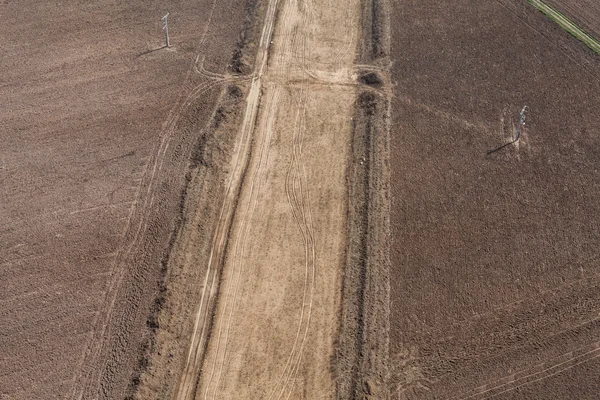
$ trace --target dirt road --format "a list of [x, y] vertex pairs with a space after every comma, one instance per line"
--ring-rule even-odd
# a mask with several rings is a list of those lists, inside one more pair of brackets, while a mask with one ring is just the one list
[[[185, 368], [175, 396], [179, 399], [210, 398], [332, 398], [335, 388], [330, 365], [333, 354], [340, 302], [341, 273], [344, 261], [347, 196], [346, 173], [350, 147], [351, 123], [355, 93], [354, 60], [358, 37], [359, 0], [352, 0], [340, 8], [336, 2], [281, 2], [271, 0], [268, 5], [240, 138], [232, 162], [232, 171], [212, 248]], [[209, 313], [215, 300], [214, 321], [210, 330]], [[219, 278], [216, 264], [223, 256], [225, 260]]]

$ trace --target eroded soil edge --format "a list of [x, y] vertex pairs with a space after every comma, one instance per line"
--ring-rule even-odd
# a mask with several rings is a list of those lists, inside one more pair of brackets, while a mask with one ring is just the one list
[[252, 71], [257, 38], [264, 11], [260, 0], [248, 0], [244, 3], [246, 16], [226, 75], [214, 77], [214, 84], [219, 93], [210, 118], [204, 127], [196, 121], [185, 120], [180, 129], [199, 130], [201, 133], [191, 155], [185, 177], [185, 184], [180, 197], [179, 211], [176, 217], [169, 244], [162, 261], [160, 290], [147, 321], [149, 334], [141, 349], [137, 369], [133, 372], [128, 398], [143, 399], [149, 398], [166, 399], [171, 398], [184, 365], [189, 345], [188, 339], [194, 327], [194, 315], [200, 302], [198, 286], [202, 284], [210, 252], [211, 240], [214, 235], [221, 205], [226, 195], [225, 184], [244, 112], [249, 78], [248, 74]]
[[388, 2], [381, 0], [363, 0], [361, 18], [362, 34], [359, 58], [361, 72], [358, 80], [362, 83], [355, 105], [351, 154], [352, 159], [348, 167], [348, 235], [347, 260], [344, 274], [340, 328], [336, 357], [333, 363], [337, 378], [337, 399], [362, 399], [389, 398], [388, 377], [389, 305], [389, 215], [390, 209], [389, 176], [389, 134], [391, 83], [389, 77], [390, 51]]

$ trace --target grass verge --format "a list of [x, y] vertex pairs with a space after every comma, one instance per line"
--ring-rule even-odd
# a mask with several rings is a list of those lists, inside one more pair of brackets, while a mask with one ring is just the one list
[[526, 0], [531, 4], [564, 29], [587, 46], [596, 53], [600, 55], [600, 42], [596, 39], [587, 33], [575, 23], [568, 18], [563, 14], [557, 10], [540, 0]]

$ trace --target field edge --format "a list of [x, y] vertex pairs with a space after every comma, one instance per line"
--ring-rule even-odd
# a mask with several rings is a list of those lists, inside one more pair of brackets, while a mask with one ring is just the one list
[[389, 399], [388, 349], [389, 345], [389, 295], [390, 291], [389, 272], [389, 245], [390, 174], [389, 167], [391, 84], [389, 77], [390, 59], [390, 17], [388, 0], [362, 0], [361, 35], [357, 60], [362, 70], [354, 110], [351, 145], [351, 159], [348, 164], [347, 177], [348, 202], [346, 263], [343, 275], [339, 331], [333, 363], [337, 385], [337, 399]]
[[[248, 91], [248, 75], [252, 71], [258, 33], [265, 12], [262, 0], [245, 0], [245, 20], [239, 32], [236, 47], [233, 51], [228, 69], [231, 75], [220, 82], [220, 92], [209, 119], [202, 127], [197, 125], [192, 128], [204, 132], [191, 154], [188, 168], [185, 172], [185, 184], [180, 197], [180, 210], [170, 236], [169, 246], [164, 255], [161, 267], [162, 277], [158, 294], [154, 301], [152, 310], [147, 319], [147, 326], [150, 333], [140, 349], [137, 369], [132, 372], [127, 399], [142, 399], [152, 397], [164, 399], [171, 398], [183, 369], [183, 359], [176, 366], [176, 354], [188, 350], [189, 344], [185, 330], [192, 328], [186, 324], [199, 301], [194, 295], [199, 295], [201, 291], [193, 292], [197, 282], [190, 277], [198, 278], [205, 272], [202, 267], [193, 271], [191, 266], [183, 260], [186, 256], [183, 246], [190, 245], [182, 236], [199, 235], [202, 239], [195, 238], [201, 248], [194, 251], [200, 259], [209, 252], [208, 246], [214, 233], [219, 209], [225, 195], [223, 186], [229, 174], [230, 160], [238, 135], [246, 102], [245, 97]], [[209, 319], [211, 319], [216, 304], [212, 304]], [[199, 224], [191, 226], [191, 219]], [[175, 315], [181, 312], [183, 316]], [[172, 265], [178, 263], [185, 265]]]

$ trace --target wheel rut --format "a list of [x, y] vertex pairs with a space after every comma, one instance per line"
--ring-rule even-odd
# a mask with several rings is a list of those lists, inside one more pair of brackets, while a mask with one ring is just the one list
[[[317, 2], [272, 0], [268, 3], [246, 103], [246, 109], [231, 167], [226, 193], [211, 246], [209, 260], [201, 288], [201, 299], [194, 315], [194, 327], [184, 368], [173, 399], [239, 399], [255, 398], [278, 399], [335, 397], [336, 385], [330, 368], [335, 349], [346, 243], [347, 205], [346, 171], [350, 156], [353, 108], [357, 92], [355, 60], [359, 30], [360, 0], [351, 0], [342, 14], [334, 1]], [[201, 62], [197, 72], [206, 74]]]

